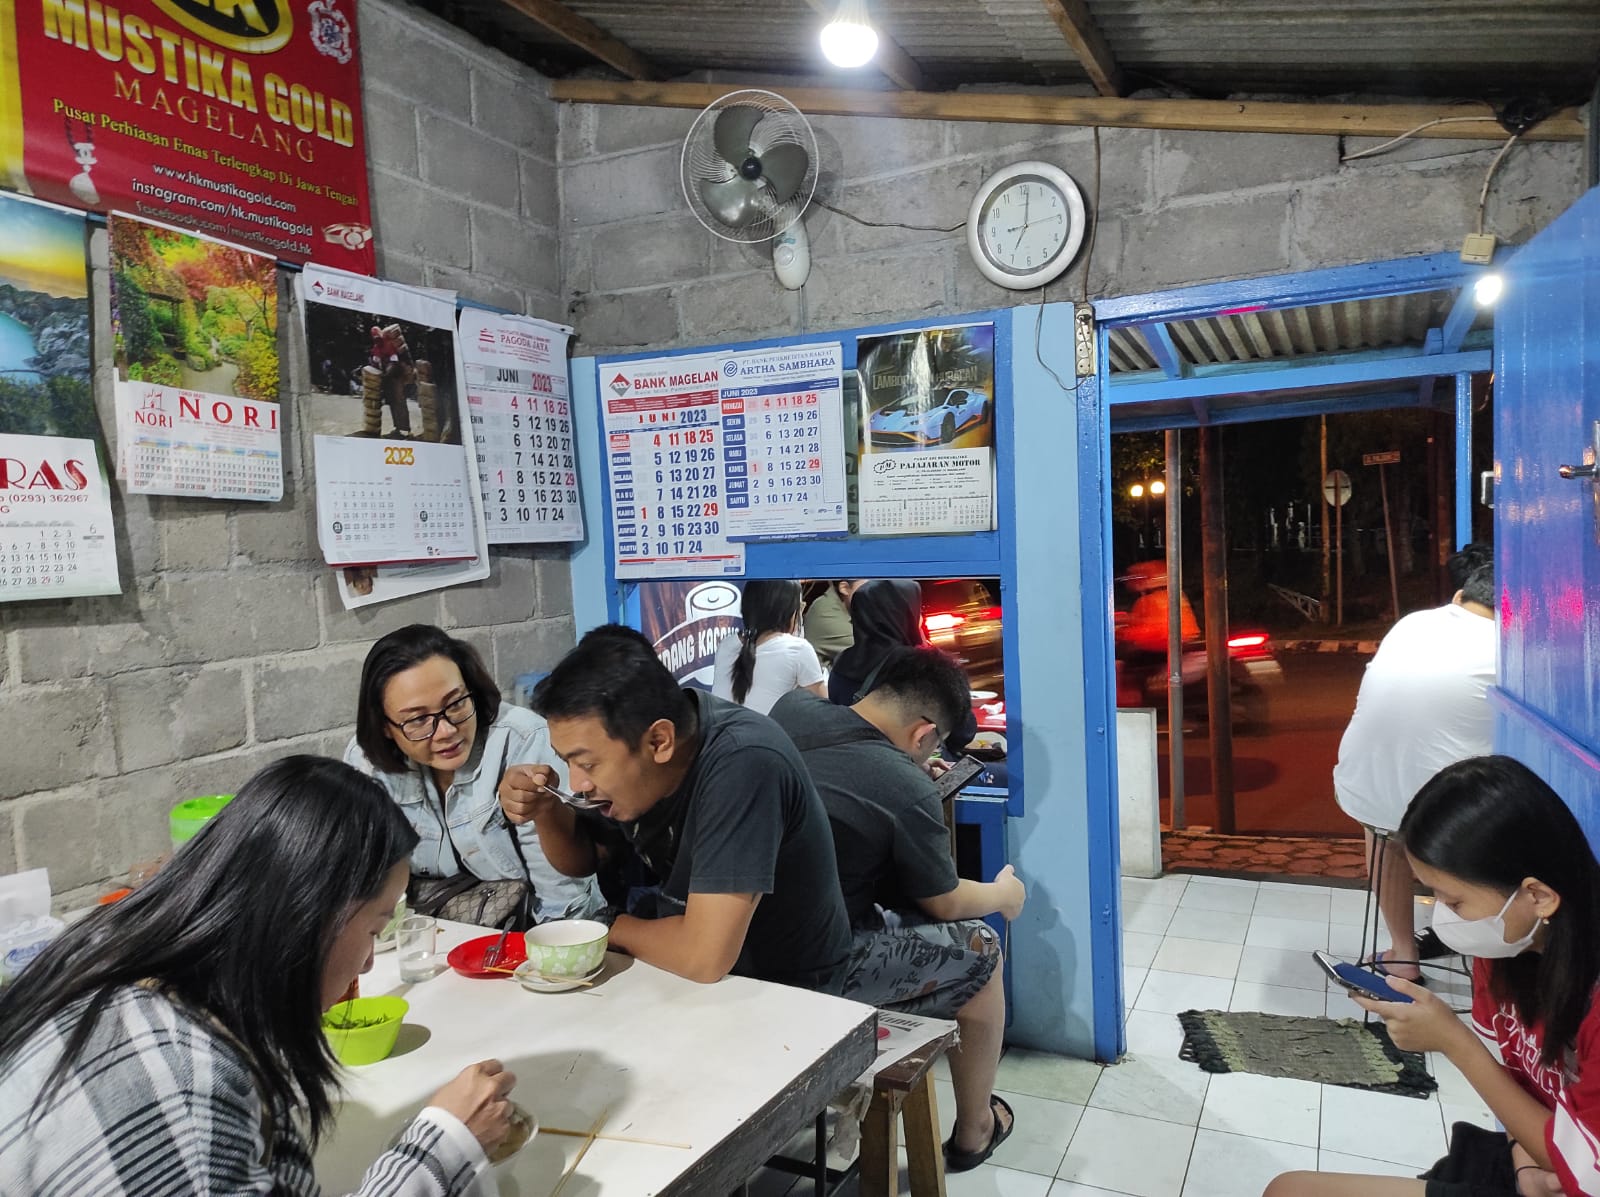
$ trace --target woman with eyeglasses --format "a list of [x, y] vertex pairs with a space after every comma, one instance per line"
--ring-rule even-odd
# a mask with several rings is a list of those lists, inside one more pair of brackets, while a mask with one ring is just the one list
[[[436, 627], [417, 623], [379, 638], [367, 655], [362, 672], [355, 735], [345, 754], [346, 761], [374, 777], [389, 793], [420, 838], [411, 856], [411, 905], [428, 913], [499, 925], [590, 917], [604, 905], [594, 878], [569, 878], [548, 863], [531, 823], [519, 828], [506, 821], [498, 796], [509, 774], [523, 790], [541, 783], [566, 788], [565, 767], [552, 750], [545, 721], [533, 711], [501, 703], [500, 692], [475, 649]], [[532, 887], [532, 900], [522, 912], [506, 899], [518, 881]]]

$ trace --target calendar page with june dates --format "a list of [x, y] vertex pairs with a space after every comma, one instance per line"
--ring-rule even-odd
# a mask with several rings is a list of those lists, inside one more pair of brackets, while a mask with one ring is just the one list
[[566, 352], [570, 329], [531, 318], [467, 308], [461, 312], [458, 324], [488, 541], [497, 544], [582, 540], [584, 532], [576, 465]]

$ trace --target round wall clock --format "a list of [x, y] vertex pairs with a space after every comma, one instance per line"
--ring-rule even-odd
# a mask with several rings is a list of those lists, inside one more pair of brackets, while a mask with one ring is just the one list
[[1027, 161], [1003, 167], [985, 181], [972, 201], [967, 223], [968, 247], [978, 268], [992, 282], [1011, 289], [1028, 289], [1043, 286], [1064, 272], [1076, 256], [1084, 236], [1086, 215], [1083, 197], [1071, 177], [1058, 167], [1039, 161]]

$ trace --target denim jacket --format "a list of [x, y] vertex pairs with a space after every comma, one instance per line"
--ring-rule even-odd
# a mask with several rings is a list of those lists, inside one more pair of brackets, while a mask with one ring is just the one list
[[496, 792], [507, 766], [517, 764], [547, 764], [558, 773], [562, 787], [568, 784], [567, 769], [550, 747], [545, 720], [530, 710], [502, 703], [497, 716], [454, 777], [446, 796], [449, 843], [440, 818], [441, 803], [437, 787], [427, 769], [412, 764], [406, 773], [378, 772], [352, 738], [345, 754], [345, 762], [374, 777], [392, 796], [420, 838], [410, 860], [413, 874], [442, 878], [458, 873], [457, 856], [466, 870], [483, 880], [523, 879], [524, 862], [536, 893], [538, 921], [589, 917], [604, 905], [595, 878], [569, 878], [547, 861], [532, 823], [515, 828], [523, 852], [520, 860]]

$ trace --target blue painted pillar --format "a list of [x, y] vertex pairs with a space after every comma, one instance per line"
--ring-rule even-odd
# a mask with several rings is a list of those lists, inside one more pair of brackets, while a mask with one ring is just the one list
[[[1009, 1040], [1025, 1047], [1111, 1061], [1123, 1051], [1122, 993], [1109, 571], [1109, 505], [1104, 494], [1110, 451], [1098, 379], [1073, 379], [1073, 305], [1049, 305], [1026, 307], [1012, 311], [1012, 421], [1015, 505], [999, 517], [1014, 522], [1016, 595], [1007, 597], [1005, 623], [1010, 774], [1023, 789], [1025, 814], [1011, 823], [1012, 860], [1029, 890], [1025, 909], [1011, 930], [1015, 1003]], [[1036, 356], [1035, 343], [1060, 380]]]
[[1455, 529], [1456, 549], [1461, 549], [1472, 540], [1472, 415], [1471, 404], [1472, 374], [1460, 373], [1455, 376]]
[[569, 559], [575, 630], [579, 638], [588, 629], [616, 618], [608, 598], [609, 534], [609, 508], [605, 495], [606, 470], [601, 460], [602, 436], [596, 365], [594, 357], [573, 358], [570, 365], [573, 430], [586, 539], [575, 546]]

